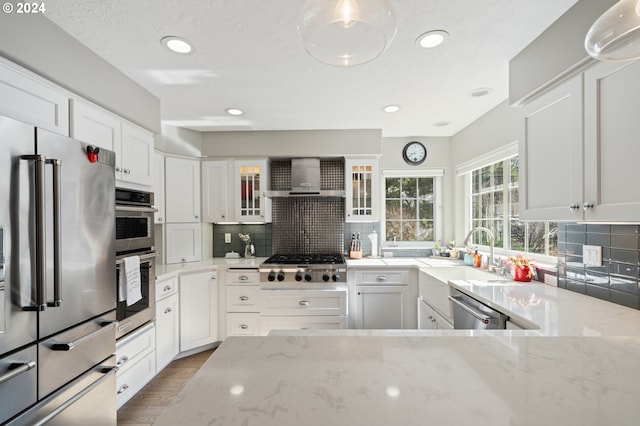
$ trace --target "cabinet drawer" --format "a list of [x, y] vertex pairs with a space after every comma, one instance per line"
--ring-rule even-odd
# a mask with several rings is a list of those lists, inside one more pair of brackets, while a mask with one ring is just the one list
[[119, 374], [126, 371], [138, 361], [136, 360], [143, 357], [155, 350], [155, 325], [151, 324], [125, 337], [116, 343], [116, 360], [119, 370]]
[[347, 316], [261, 316], [261, 331], [262, 335], [268, 335], [270, 331], [275, 330], [327, 329], [347, 329]]
[[256, 285], [257, 286], [227, 286], [226, 291], [226, 312], [259, 312], [260, 286]]
[[118, 371], [116, 377], [116, 387], [117, 409], [124, 405], [130, 399], [150, 381], [154, 377], [156, 369], [155, 364], [155, 352], [152, 351], [134, 362], [126, 371]]
[[247, 269], [243, 270], [228, 270], [227, 273], [226, 284], [239, 284], [241, 285], [246, 284], [259, 284], [260, 275], [258, 270], [252, 269]]
[[408, 271], [360, 271], [356, 273], [356, 282], [358, 285], [363, 284], [382, 284], [386, 285], [403, 284], [408, 284]]
[[255, 336], [260, 334], [260, 313], [231, 313], [226, 315], [227, 321], [227, 336]]
[[346, 315], [347, 308], [346, 305], [347, 294], [346, 290], [261, 290], [261, 313], [264, 315]]
[[179, 278], [175, 277], [170, 278], [159, 281], [156, 282], [156, 301], [158, 301], [177, 293], [178, 289], [178, 279]]

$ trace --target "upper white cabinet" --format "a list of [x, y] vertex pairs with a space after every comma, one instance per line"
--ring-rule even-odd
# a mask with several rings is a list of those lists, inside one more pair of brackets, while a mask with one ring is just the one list
[[269, 167], [267, 159], [259, 159], [257, 160], [238, 160], [234, 161], [234, 185], [235, 221], [240, 222], [271, 222], [271, 200], [263, 195], [269, 184]]
[[200, 223], [170, 223], [166, 225], [165, 235], [166, 237], [165, 249], [166, 253], [166, 264], [202, 261], [202, 232]]
[[633, 187], [635, 183], [640, 181], [640, 168], [637, 163], [640, 156], [640, 121], [638, 115], [640, 111], [640, 61], [629, 63], [601, 63], [585, 72], [585, 196], [583, 202], [584, 206], [585, 220], [606, 221], [640, 221], [640, 194]]
[[229, 217], [228, 200], [228, 169], [226, 160], [208, 160], [202, 162], [202, 221], [212, 223], [230, 221]]
[[640, 108], [640, 62], [629, 63], [600, 63], [532, 102], [525, 109], [523, 132], [520, 142], [520, 217], [531, 220], [562, 220], [614, 222], [619, 221], [637, 221], [640, 216], [640, 194], [629, 189], [625, 182], [636, 182], [640, 177], [640, 171], [634, 161], [640, 153], [640, 147], [635, 141], [640, 133], [640, 124], [636, 116]]
[[166, 222], [171, 223], [195, 223], [200, 222], [200, 161], [196, 159], [190, 159], [167, 157], [165, 161], [165, 196]]
[[132, 124], [101, 108], [91, 104], [73, 99], [72, 104], [71, 137], [104, 148], [114, 151], [116, 155], [116, 164], [115, 171], [117, 180], [151, 187], [153, 179], [153, 166], [152, 157], [154, 144], [152, 133]]
[[347, 222], [373, 222], [378, 221], [378, 160], [374, 158], [350, 158], [345, 160], [345, 190], [346, 198], [345, 202]]
[[65, 136], [69, 136], [69, 96], [62, 91], [58, 91], [28, 71], [9, 64], [4, 61], [0, 61], [0, 115], [10, 117]]
[[577, 76], [529, 104], [524, 111], [524, 121], [519, 145], [520, 167], [519, 175], [520, 179], [519, 195], [520, 199], [520, 217], [524, 219], [553, 220], [581, 220], [582, 188], [583, 184], [582, 167], [582, 76]]
[[154, 203], [154, 207], [158, 210], [154, 217], [154, 222], [157, 224], [161, 224], [165, 223], [165, 156], [154, 151], [153, 158], [154, 167], [153, 170], [153, 181]]

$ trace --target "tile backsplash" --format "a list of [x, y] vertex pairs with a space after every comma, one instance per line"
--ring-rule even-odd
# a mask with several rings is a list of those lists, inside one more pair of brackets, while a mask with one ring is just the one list
[[[559, 223], [558, 236], [558, 286], [565, 289], [584, 294], [629, 307], [640, 309], [639, 273], [640, 265], [640, 226], [633, 225], [586, 224], [566, 223]], [[602, 266], [598, 267], [583, 265], [583, 246], [585, 245], [602, 246]]]
[[[227, 252], [234, 251], [238, 253], [242, 256], [244, 255], [245, 244], [239, 237], [238, 233], [249, 233], [255, 248], [255, 257], [269, 257], [272, 253], [272, 224], [224, 224], [226, 225], [213, 224], [213, 257], [224, 257]], [[231, 233], [231, 244], [225, 243], [225, 233]]]

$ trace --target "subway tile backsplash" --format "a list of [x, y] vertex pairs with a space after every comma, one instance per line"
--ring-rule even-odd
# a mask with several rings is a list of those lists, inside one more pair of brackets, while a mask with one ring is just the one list
[[[620, 225], [559, 223], [558, 238], [558, 283], [559, 287], [640, 310], [640, 225]], [[583, 264], [583, 244], [602, 246], [602, 266], [598, 267], [587, 266]]]

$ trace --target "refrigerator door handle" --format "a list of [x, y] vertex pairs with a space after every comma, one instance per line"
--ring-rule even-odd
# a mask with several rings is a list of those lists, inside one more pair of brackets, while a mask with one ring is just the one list
[[20, 159], [30, 161], [34, 161], [34, 180], [35, 214], [36, 261], [35, 276], [35, 305], [23, 307], [24, 311], [43, 311], [46, 309], [45, 294], [46, 268], [45, 225], [45, 193], [44, 188], [45, 172], [44, 168], [46, 159], [43, 155], [23, 155]]
[[73, 341], [64, 343], [56, 343], [51, 346], [52, 351], [69, 351], [81, 344], [92, 339], [118, 325], [118, 321], [107, 321], [102, 323], [102, 327], [97, 330], [82, 337]]
[[52, 184], [53, 182], [53, 253], [54, 261], [53, 265], [54, 299], [52, 302], [47, 302], [47, 306], [52, 307], [59, 307], [62, 305], [61, 284], [61, 195], [60, 172], [62, 164], [61, 160], [57, 159], [47, 159], [45, 163], [53, 165]]

